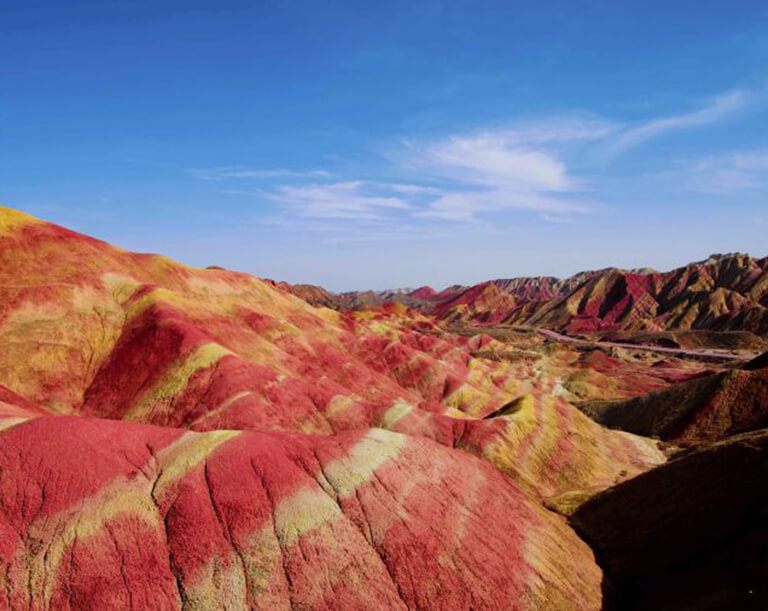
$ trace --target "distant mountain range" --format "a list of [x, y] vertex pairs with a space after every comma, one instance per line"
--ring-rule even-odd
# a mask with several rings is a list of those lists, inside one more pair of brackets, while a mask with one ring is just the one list
[[427, 286], [416, 289], [349, 292], [334, 295], [318, 287], [296, 286], [291, 290], [313, 304], [343, 309], [367, 309], [395, 301], [449, 322], [467, 324], [506, 324], [535, 327], [544, 327], [575, 334], [622, 330], [641, 331], [659, 331], [679, 329], [745, 330], [760, 334], [768, 333], [768, 258], [757, 259], [741, 253], [711, 255], [708, 259], [665, 272], [647, 269], [625, 270], [614, 268], [582, 272], [565, 279], [545, 276], [490, 280], [473, 286], [451, 286], [439, 292]]

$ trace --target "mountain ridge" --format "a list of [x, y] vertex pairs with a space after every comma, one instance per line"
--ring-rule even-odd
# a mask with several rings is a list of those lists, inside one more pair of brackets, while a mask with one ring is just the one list
[[706, 259], [664, 272], [647, 269], [627, 270], [612, 267], [578, 273], [563, 279], [550, 276], [537, 276], [489, 280], [469, 287], [451, 286], [440, 292], [396, 291], [349, 292], [335, 296], [335, 308], [363, 309], [393, 302], [401, 303], [451, 323], [478, 324], [504, 324], [533, 327], [539, 326], [576, 334], [626, 330], [639, 331], [657, 331], [682, 329], [745, 330], [760, 334], [768, 333], [768, 257], [758, 259], [743, 253], [712, 254]]

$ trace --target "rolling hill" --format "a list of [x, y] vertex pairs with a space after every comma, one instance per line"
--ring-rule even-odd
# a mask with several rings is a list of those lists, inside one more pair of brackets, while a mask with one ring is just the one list
[[591, 550], [562, 517], [546, 509], [551, 500], [580, 490], [589, 496], [665, 461], [655, 441], [598, 426], [568, 402], [555, 378], [536, 365], [472, 356], [505, 349], [489, 336], [464, 337], [445, 332], [429, 318], [399, 305], [373, 312], [343, 312], [311, 306], [280, 284], [221, 269], [193, 269], [161, 256], [133, 253], [6, 208], [0, 208], [0, 561], [2, 606], [9, 608], [172, 608], [407, 607], [600, 608], [602, 572]]

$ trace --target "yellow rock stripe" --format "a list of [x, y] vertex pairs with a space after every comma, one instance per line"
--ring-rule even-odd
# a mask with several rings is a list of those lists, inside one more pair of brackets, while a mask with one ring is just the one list
[[14, 426], [26, 421], [31, 418], [25, 417], [9, 417], [7, 418], [0, 419], [0, 432], [4, 431]]
[[41, 223], [43, 222], [29, 215], [6, 207], [0, 206], [0, 236], [5, 236], [11, 233], [18, 228], [33, 224]]
[[380, 429], [371, 429], [362, 440], [351, 448], [347, 457], [336, 459], [328, 463], [323, 470], [325, 475], [341, 498], [353, 495], [357, 489], [369, 481], [376, 470], [389, 461], [397, 457], [407, 442], [407, 436]]
[[67, 513], [55, 517], [47, 516], [31, 524], [28, 531], [27, 541], [43, 541], [49, 544], [28, 550], [26, 562], [32, 579], [31, 592], [34, 598], [41, 595], [45, 603], [42, 607], [47, 608], [59, 579], [59, 569], [64, 555], [75, 540], [83, 541], [99, 533], [107, 523], [122, 515], [128, 515], [159, 530], [162, 526], [162, 519], [150, 495], [150, 481], [143, 478], [128, 479], [120, 477]]
[[192, 469], [201, 463], [217, 449], [222, 444], [238, 436], [240, 431], [221, 430], [203, 433], [190, 432], [185, 434], [177, 441], [157, 453], [157, 459], [160, 464], [160, 474], [155, 483], [153, 493], [156, 499], [160, 500], [170, 485], [177, 481]]
[[319, 487], [303, 487], [292, 495], [276, 504], [274, 512], [275, 528], [280, 544], [284, 548], [292, 543], [302, 535], [340, 517], [342, 513], [337, 504]]
[[381, 419], [381, 426], [388, 429], [395, 425], [399, 421], [412, 412], [416, 408], [402, 400], [399, 400], [384, 413]]
[[152, 388], [145, 392], [124, 416], [124, 420], [141, 420], [150, 413], [155, 411], [155, 405], [167, 403], [184, 390], [193, 374], [215, 363], [225, 356], [233, 354], [231, 351], [218, 344], [211, 342], [200, 346], [172, 367]]

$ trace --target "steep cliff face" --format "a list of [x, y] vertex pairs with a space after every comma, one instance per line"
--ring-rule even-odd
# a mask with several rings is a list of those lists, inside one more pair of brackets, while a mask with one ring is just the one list
[[152, 607], [382, 607], [599, 608], [601, 573], [592, 553], [560, 517], [543, 508], [553, 500], [581, 490], [593, 494], [665, 461], [653, 441], [596, 425], [566, 401], [558, 382], [533, 365], [472, 356], [504, 349], [489, 336], [461, 337], [447, 333], [427, 318], [398, 304], [375, 311], [343, 312], [311, 306], [283, 286], [226, 270], [190, 268], [160, 256], [133, 253], [0, 207], [0, 571], [4, 576], [3, 605], [11, 608]]

